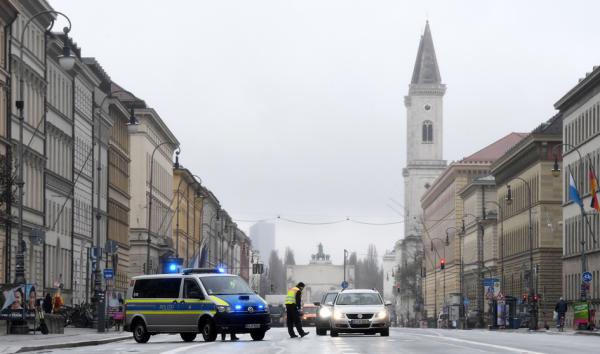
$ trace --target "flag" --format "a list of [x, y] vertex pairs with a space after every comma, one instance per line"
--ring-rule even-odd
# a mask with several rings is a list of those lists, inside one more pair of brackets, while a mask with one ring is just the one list
[[590, 206], [594, 209], [598, 211], [600, 211], [600, 204], [598, 201], [597, 195], [598, 189], [598, 181], [593, 169], [590, 161], [589, 171], [588, 176], [589, 174], [589, 180], [591, 200]]
[[581, 207], [583, 207], [583, 204], [579, 194], [576, 188], [575, 182], [573, 177], [571, 173], [569, 175], [569, 192], [570, 200], [576, 203]]

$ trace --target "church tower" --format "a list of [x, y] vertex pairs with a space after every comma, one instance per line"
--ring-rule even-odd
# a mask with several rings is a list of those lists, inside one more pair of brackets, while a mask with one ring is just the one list
[[421, 198], [425, 192], [446, 167], [446, 162], [443, 158], [443, 97], [447, 87], [442, 83], [429, 25], [427, 21], [419, 46], [411, 82], [409, 86], [409, 92], [405, 99], [405, 104], [407, 111], [407, 166], [403, 169], [405, 202], [405, 237], [412, 235], [420, 235], [422, 217]]

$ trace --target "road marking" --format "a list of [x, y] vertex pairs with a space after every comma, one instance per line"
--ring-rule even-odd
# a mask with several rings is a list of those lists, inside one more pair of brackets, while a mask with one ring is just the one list
[[414, 335], [426, 337], [429, 337], [441, 339], [457, 342], [488, 347], [496, 349], [499, 349], [522, 354], [548, 354], [546, 353], [538, 352], [529, 350], [512, 347], [505, 346], [468, 340], [456, 338], [448, 337], [441, 335], [433, 335], [417, 334], [415, 333]]
[[212, 342], [206, 343], [207, 342], [203, 343], [200, 343], [188, 346], [182, 347], [167, 351], [163, 352], [160, 353], [162, 354], [174, 354], [187, 351], [194, 348], [207, 345], [216, 342]]

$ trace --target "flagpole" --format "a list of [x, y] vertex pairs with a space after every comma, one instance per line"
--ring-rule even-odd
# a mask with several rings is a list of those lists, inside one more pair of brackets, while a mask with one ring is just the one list
[[[583, 204], [583, 202], [576, 187], [571, 168], [572, 167], [568, 166], [569, 174], [569, 199], [578, 204], [581, 213], [582, 223], [587, 224], [589, 228], [590, 232], [593, 238], [592, 228], [587, 218]], [[581, 248], [581, 276], [587, 271], [587, 267], [585, 247], [586, 243], [584, 234], [582, 231], [580, 240]], [[582, 301], [587, 301], [587, 290], [583, 281], [581, 281], [580, 288], [580, 297]]]

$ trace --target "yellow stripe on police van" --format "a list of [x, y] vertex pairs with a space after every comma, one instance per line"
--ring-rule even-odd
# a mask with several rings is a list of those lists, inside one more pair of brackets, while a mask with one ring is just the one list
[[186, 315], [191, 314], [204, 314], [206, 313], [214, 315], [217, 311], [208, 311], [192, 310], [166, 311], [159, 310], [153, 311], [155, 310], [148, 311], [129, 311], [128, 310], [127, 315], [178, 315], [182, 314]]
[[181, 300], [181, 301], [177, 299], [129, 299], [124, 302], [127, 303], [173, 303], [178, 302], [185, 301], [185, 303], [212, 303], [212, 301], [208, 300], [201, 300], [189, 299]]
[[216, 296], [212, 295], [211, 294], [210, 298], [216, 305], [223, 306], [229, 306], [229, 303], [228, 303], [222, 299]]

